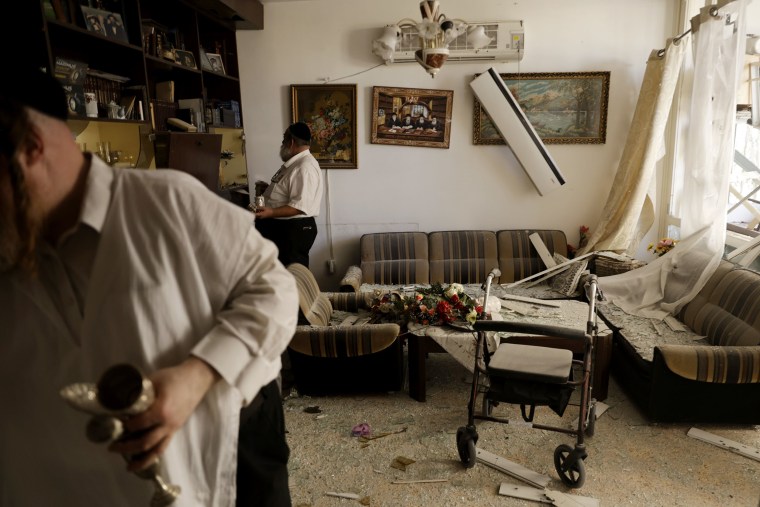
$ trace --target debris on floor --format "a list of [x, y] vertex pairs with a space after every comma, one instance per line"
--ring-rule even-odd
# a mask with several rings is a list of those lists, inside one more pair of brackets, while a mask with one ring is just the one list
[[361, 442], [366, 442], [377, 439], [387, 436], [400, 433], [406, 432], [408, 428], [404, 427], [396, 431], [377, 433], [378, 434], [367, 436], [361, 436], [357, 439]]
[[363, 437], [367, 437], [371, 435], [371, 426], [367, 423], [361, 423], [354, 426], [351, 431], [351, 435], [355, 437], [359, 436]]
[[480, 462], [504, 473], [538, 488], [545, 488], [551, 480], [548, 476], [536, 472], [516, 463], [482, 449], [478, 448], [476, 452], [476, 459]]
[[319, 406], [306, 406], [303, 411], [306, 413], [313, 414], [318, 414], [322, 412]]
[[[596, 401], [596, 419], [598, 420], [601, 416], [603, 414], [609, 409], [609, 405], [599, 401]], [[578, 424], [578, 416], [570, 424], [570, 428], [577, 428]]]
[[392, 481], [391, 484], [406, 484], [429, 483], [435, 483], [448, 482], [448, 479], [444, 478], [439, 479], [430, 479], [408, 480], [400, 480]]
[[411, 459], [403, 456], [397, 456], [390, 465], [391, 467], [402, 471], [406, 471], [406, 467], [412, 464], [416, 461]]
[[331, 492], [326, 492], [325, 495], [328, 496], [340, 498], [351, 499], [357, 500], [360, 504], [365, 505], [370, 505], [370, 496], [362, 496], [358, 494], [353, 493]]
[[507, 483], [501, 483], [499, 490], [499, 495], [544, 503], [560, 507], [599, 507], [600, 501], [594, 498], [568, 494], [556, 491], [545, 489], [540, 489]]
[[750, 447], [693, 427], [688, 431], [687, 436], [721, 447], [730, 451], [760, 462], [760, 450]]

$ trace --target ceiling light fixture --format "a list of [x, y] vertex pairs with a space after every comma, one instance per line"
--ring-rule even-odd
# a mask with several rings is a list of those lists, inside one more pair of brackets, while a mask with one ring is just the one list
[[492, 38], [486, 35], [483, 25], [469, 25], [461, 19], [450, 19], [440, 12], [440, 2], [436, 0], [424, 0], [419, 3], [422, 21], [418, 23], [408, 18], [403, 19], [395, 24], [386, 26], [382, 36], [373, 42], [373, 53], [382, 58], [388, 64], [393, 62], [394, 54], [398, 48], [403, 27], [415, 27], [418, 35], [420, 48], [415, 53], [415, 60], [434, 78], [449, 56], [449, 44], [463, 34], [467, 34], [467, 44], [477, 51], [491, 44]]

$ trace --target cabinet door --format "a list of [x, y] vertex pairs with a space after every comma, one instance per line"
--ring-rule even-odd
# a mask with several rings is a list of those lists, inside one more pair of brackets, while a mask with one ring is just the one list
[[200, 180], [206, 187], [216, 193], [219, 189], [219, 174], [222, 136], [217, 134], [191, 133], [171, 133], [157, 133], [155, 144], [156, 164], [157, 168], [169, 168], [188, 173]]

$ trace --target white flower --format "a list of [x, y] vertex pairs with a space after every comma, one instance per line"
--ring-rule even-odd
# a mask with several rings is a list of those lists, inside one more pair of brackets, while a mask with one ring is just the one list
[[472, 309], [466, 316], [467, 323], [474, 324], [477, 320], [478, 315], [475, 309]]
[[464, 287], [460, 284], [456, 283], [451, 283], [445, 292], [446, 297], [450, 298], [454, 295], [458, 295], [464, 291]]

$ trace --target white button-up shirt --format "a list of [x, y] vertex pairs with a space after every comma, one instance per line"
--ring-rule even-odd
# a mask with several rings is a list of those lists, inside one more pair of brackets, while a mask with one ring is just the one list
[[268, 207], [275, 208], [288, 205], [299, 210], [304, 214], [287, 217], [277, 217], [277, 219], [287, 219], [311, 217], [315, 217], [319, 215], [323, 191], [322, 173], [318, 163], [308, 149], [289, 158], [273, 177], [269, 186], [263, 194]]
[[153, 491], [152, 483], [126, 472], [123, 458], [85, 439], [85, 427], [90, 416], [65, 405], [58, 390], [73, 382], [95, 382], [105, 369], [117, 363], [128, 362], [147, 372], [181, 363], [190, 353], [206, 360], [224, 378], [212, 387], [181, 430], [176, 433], [161, 460], [162, 476], [183, 489], [176, 506], [234, 506], [239, 411], [243, 402], [251, 400], [264, 385], [275, 379], [280, 369], [280, 356], [293, 334], [297, 318], [297, 295], [293, 278], [277, 260], [277, 249], [253, 228], [249, 213], [213, 195], [192, 177], [173, 171], [114, 170], [93, 156], [79, 224], [54, 246], [42, 245], [38, 277], [32, 278], [16, 272], [0, 274], [0, 506], [107, 505], [111, 507], [148, 505]]

